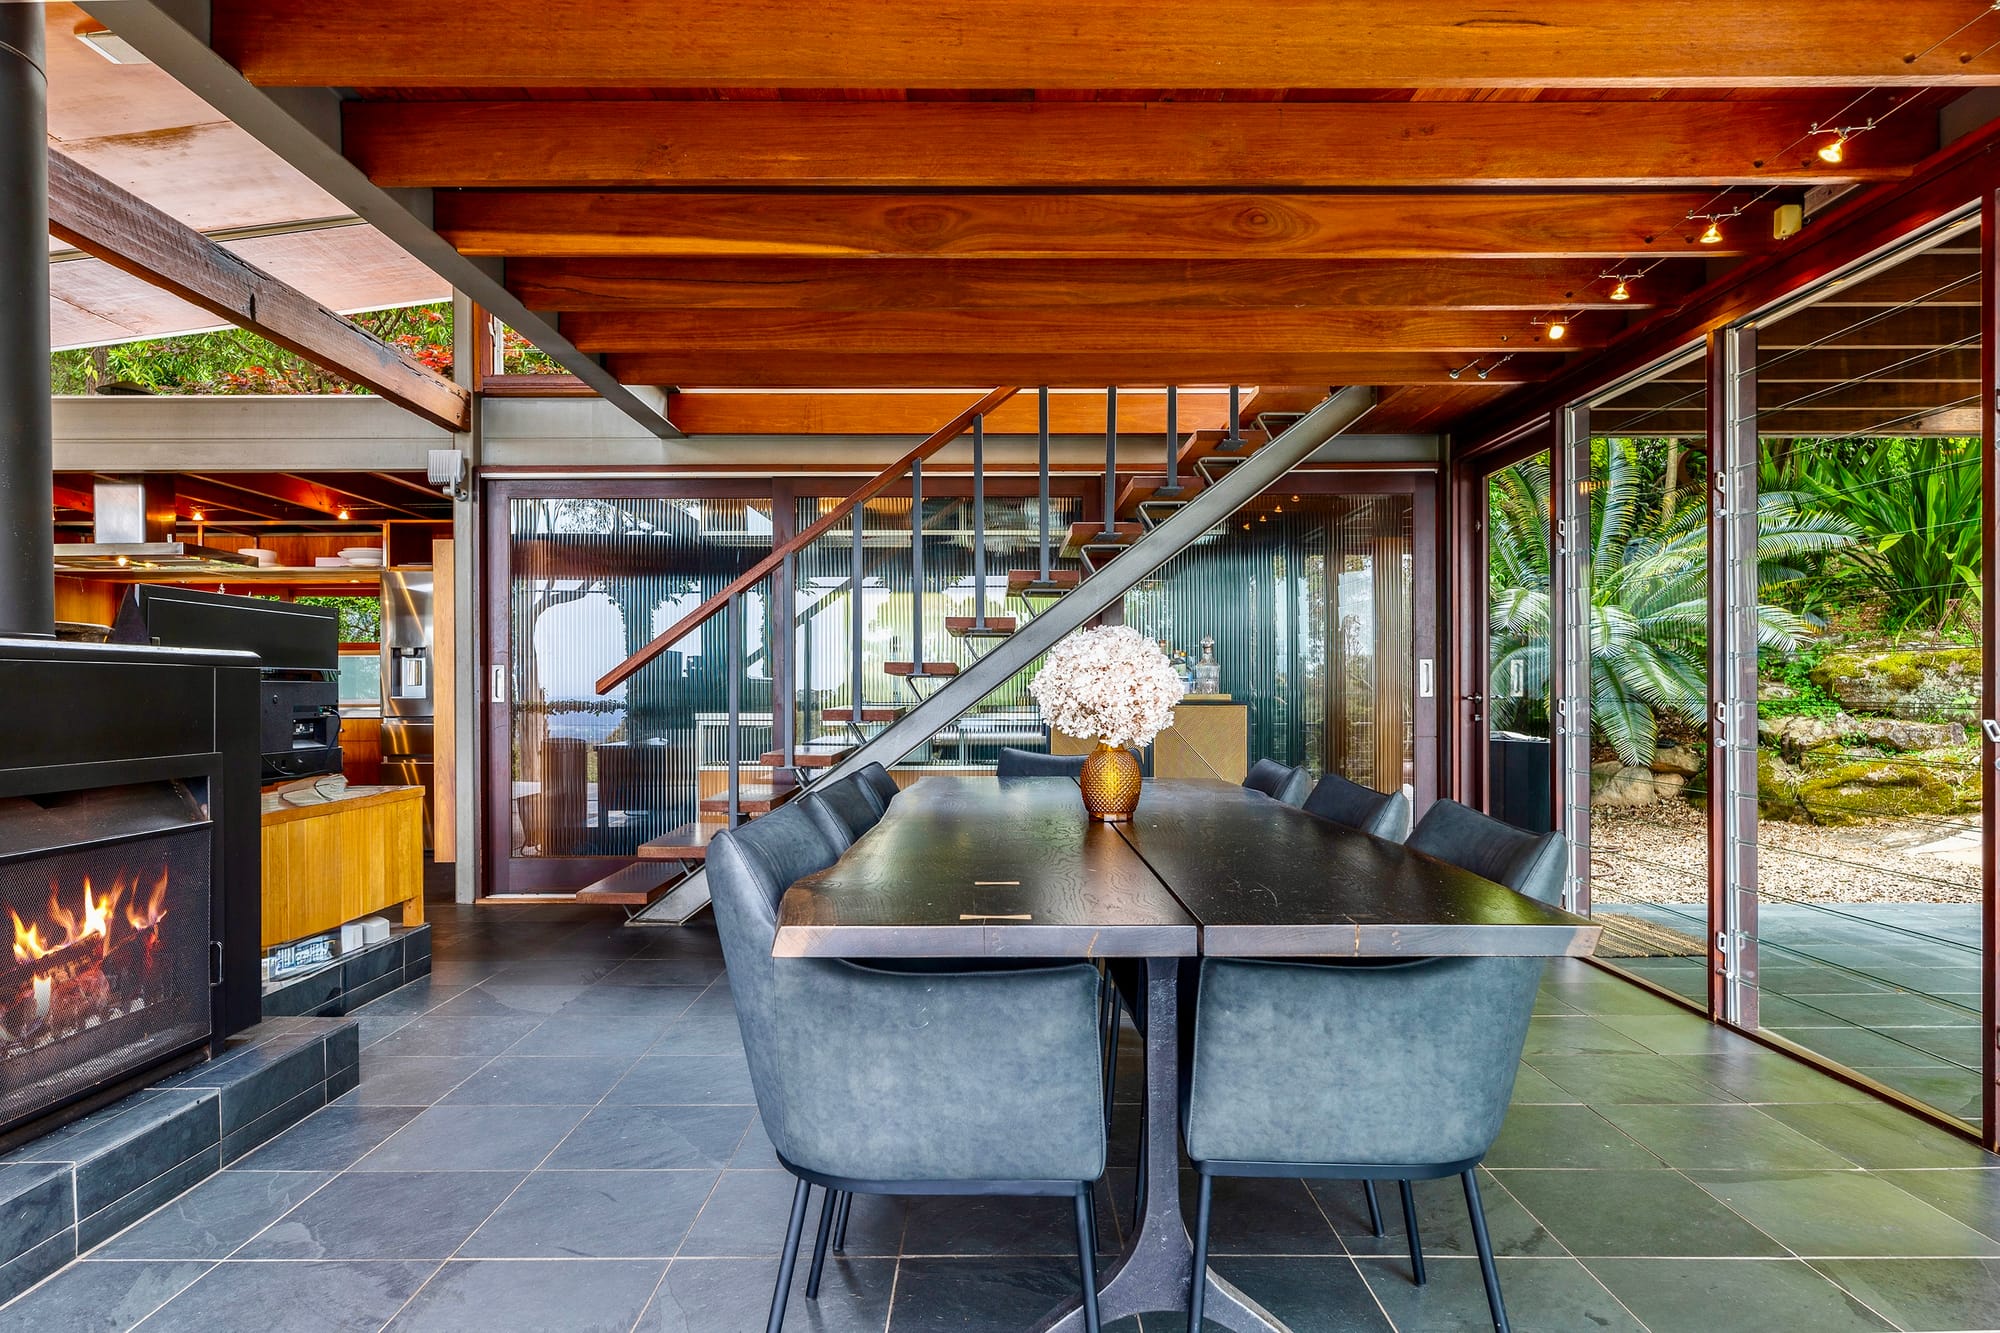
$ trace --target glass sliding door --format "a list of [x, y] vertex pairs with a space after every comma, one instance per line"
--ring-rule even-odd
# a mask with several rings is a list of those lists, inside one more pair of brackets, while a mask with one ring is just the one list
[[1523, 829], [1542, 833], [1554, 828], [1553, 794], [1551, 612], [1554, 521], [1551, 458], [1547, 450], [1490, 473], [1484, 480], [1487, 631], [1484, 715], [1487, 725], [1486, 807], [1489, 813]]
[[1980, 729], [1985, 606], [1979, 243], [1976, 222], [1945, 230], [1756, 324], [1760, 587], [1757, 942], [1760, 1025], [1765, 1031], [1972, 1125], [1981, 1119], [1981, 910], [1985, 849]]

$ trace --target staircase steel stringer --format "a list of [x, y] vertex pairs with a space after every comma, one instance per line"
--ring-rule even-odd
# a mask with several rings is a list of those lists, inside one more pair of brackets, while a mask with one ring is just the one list
[[[1001, 643], [819, 776], [822, 783], [851, 775], [872, 762], [895, 763], [1061, 639], [1122, 597], [1129, 589], [1299, 465], [1331, 439], [1360, 421], [1376, 405], [1375, 389], [1351, 386], [1334, 394], [1276, 438], [1248, 455], [1176, 512], [1153, 527]], [[685, 922], [709, 902], [705, 874], [698, 870], [633, 919], [637, 923], [664, 925]]]

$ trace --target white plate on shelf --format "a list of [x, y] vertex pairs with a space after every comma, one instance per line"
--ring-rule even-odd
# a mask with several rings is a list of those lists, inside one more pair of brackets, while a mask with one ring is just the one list
[[381, 547], [355, 547], [351, 548], [341, 548], [338, 553], [343, 558], [351, 562], [358, 563], [365, 561], [381, 563], [384, 553]]
[[251, 547], [238, 549], [237, 554], [252, 560], [260, 567], [270, 567], [276, 565], [278, 558], [277, 551], [265, 548]]
[[343, 568], [350, 567], [349, 562], [338, 556], [321, 556], [315, 558], [314, 563], [315, 567], [324, 568]]

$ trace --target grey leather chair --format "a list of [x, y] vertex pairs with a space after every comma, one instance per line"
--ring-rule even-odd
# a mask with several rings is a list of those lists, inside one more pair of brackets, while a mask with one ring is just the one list
[[856, 776], [872, 790], [885, 811], [901, 789], [884, 766], [877, 762], [865, 766]]
[[1005, 747], [998, 751], [996, 773], [999, 778], [1054, 776], [1076, 778], [1081, 772], [1087, 755], [1064, 756]]
[[[827, 959], [772, 958], [778, 903], [789, 884], [834, 862], [839, 851], [803, 806], [793, 805], [714, 837], [708, 851], [708, 880], [760, 1117], [781, 1162], [797, 1182], [767, 1329], [780, 1331], [812, 1185], [835, 1193], [1066, 1195], [1074, 1200], [1087, 1329], [1098, 1333], [1091, 1188], [1106, 1166], [1098, 1021], [1100, 975], [1087, 963], [1010, 972], [898, 973]], [[807, 1295], [814, 1298], [837, 1208], [822, 1207]]]
[[[1425, 1280], [1410, 1181], [1456, 1175], [1461, 1179], [1494, 1326], [1501, 1333], [1509, 1329], [1478, 1190], [1476, 1169], [1502, 1128], [1545, 961], [1531, 958], [1433, 958], [1375, 967], [1211, 958], [1202, 960], [1183, 1107], [1185, 1144], [1198, 1176], [1195, 1273], [1205, 1273], [1213, 1178], [1219, 1174], [1401, 1181], [1415, 1281]], [[1567, 848], [1561, 834], [1529, 835], [1455, 803], [1438, 802], [1414, 830], [1407, 845], [1503, 883], [1540, 902], [1554, 902], [1560, 894]], [[1194, 1283], [1187, 1326], [1199, 1329], [1207, 1283]]]
[[1302, 808], [1312, 814], [1391, 841], [1403, 842], [1411, 830], [1411, 813], [1409, 800], [1403, 792], [1382, 793], [1330, 772], [1321, 778], [1304, 801]]
[[817, 825], [842, 852], [880, 820], [884, 810], [875, 793], [858, 774], [832, 783], [814, 785], [800, 800]]
[[1289, 767], [1267, 758], [1260, 758], [1251, 767], [1242, 782], [1241, 786], [1259, 791], [1285, 804], [1297, 807], [1304, 801], [1311, 784], [1310, 776], [1304, 769]]

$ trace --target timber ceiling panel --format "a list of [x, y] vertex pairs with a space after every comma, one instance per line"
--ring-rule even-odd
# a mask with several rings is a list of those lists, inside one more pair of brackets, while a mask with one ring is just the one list
[[[625, 382], [697, 389], [959, 389], [987, 384], [1385, 386], [1372, 428], [1438, 429], [1677, 304], [1725, 266], [1774, 249], [1772, 214], [1816, 185], [1873, 188], [1900, 179], [1938, 147], [1937, 109], [1955, 88], [2000, 82], [2000, 16], [1978, 0], [1680, 0], [1262, 4], [1244, 0], [996, 0], [956, 7], [925, 0], [643, 0], [615, 7], [574, 0], [328, 5], [295, 0], [213, 0], [213, 44], [256, 85], [345, 89], [343, 152], [381, 187], [432, 189], [436, 229], [465, 254], [501, 262], [509, 289]], [[1824, 314], [1828, 356], [1865, 357], [1930, 345], [1977, 321], [1976, 306], [1948, 298], [1864, 323]], [[691, 421], [852, 424], [856, 405], [753, 394], [725, 404], [686, 392]], [[1928, 275], [1913, 270], [1843, 294], [1852, 310], [1896, 306]], [[1834, 127], [1865, 125], [1836, 162], [1819, 156]], [[1819, 326], [1804, 318], [1787, 337], [1810, 342]]]

